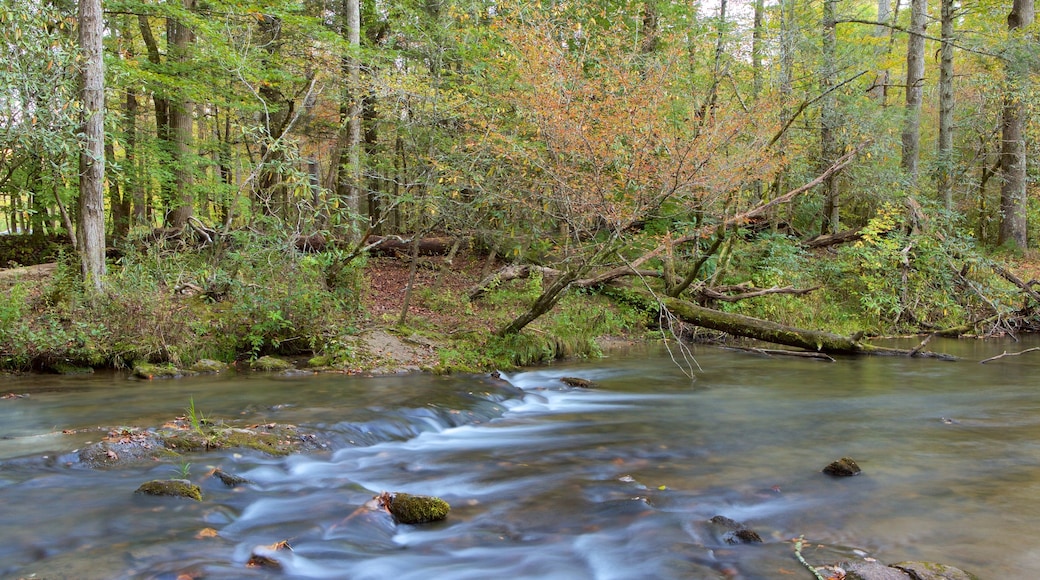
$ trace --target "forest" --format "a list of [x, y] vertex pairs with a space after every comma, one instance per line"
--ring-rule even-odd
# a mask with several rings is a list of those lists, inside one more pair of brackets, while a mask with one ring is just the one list
[[[231, 361], [306, 353], [340, 369], [365, 366], [359, 335], [377, 325], [437, 345], [436, 370], [475, 369], [596, 353], [596, 337], [619, 334], [687, 338], [717, 331], [833, 353], [873, 351], [861, 338], [900, 335], [995, 336], [1031, 331], [1038, 322], [1034, 232], [1040, 220], [1036, 193], [1040, 55], [1032, 0], [651, 0], [540, 1], [494, 0], [0, 0], [0, 87], [0, 279], [8, 299], [0, 307], [0, 368], [128, 367], [141, 362], [187, 365], [201, 359]], [[377, 314], [371, 301], [383, 268], [401, 268], [394, 306]], [[26, 266], [55, 262], [42, 280], [25, 274]]]

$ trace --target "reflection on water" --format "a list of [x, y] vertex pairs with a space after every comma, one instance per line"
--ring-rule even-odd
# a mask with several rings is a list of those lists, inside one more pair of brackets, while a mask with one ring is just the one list
[[[843, 359], [835, 363], [766, 357], [702, 348], [695, 353], [701, 368], [692, 382], [658, 349], [640, 349], [602, 359], [509, 374], [501, 381], [486, 377], [226, 376], [174, 381], [133, 382], [120, 375], [70, 378], [39, 376], [5, 379], [0, 392], [30, 393], [29, 398], [0, 401], [0, 480], [5, 505], [0, 517], [0, 576], [85, 578], [266, 577], [270, 572], [244, 566], [255, 549], [288, 539], [294, 551], [275, 553], [287, 578], [419, 579], [440, 578], [774, 578], [800, 572], [790, 539], [802, 535], [815, 545], [804, 553], [816, 563], [865, 554], [887, 562], [915, 559], [949, 562], [986, 578], [1028, 577], [1040, 569], [1040, 551], [1032, 541], [1040, 508], [1040, 396], [1034, 388], [1040, 353], [980, 365], [976, 361], [1029, 343], [944, 342], [930, 346], [965, 358], [958, 363], [890, 358]], [[91, 426], [148, 426], [182, 413], [190, 398], [208, 417], [292, 423], [319, 433], [332, 443], [326, 452], [278, 458], [242, 451], [192, 457], [192, 474], [207, 496], [203, 503], [135, 496], [132, 492], [145, 479], [173, 477], [176, 461], [99, 472], [76, 465], [72, 451], [104, 434]], [[454, 507], [447, 521], [427, 526], [396, 526], [363, 505], [382, 490], [443, 496]], [[748, 524], [766, 540], [762, 545], [728, 546], [708, 519], [720, 514]], [[833, 480], [819, 472], [825, 464], [848, 454], [865, 469], [861, 477]], [[248, 478], [252, 484], [232, 489], [204, 475], [213, 465]], [[598, 389], [576, 389], [559, 382], [564, 375], [592, 379]]]

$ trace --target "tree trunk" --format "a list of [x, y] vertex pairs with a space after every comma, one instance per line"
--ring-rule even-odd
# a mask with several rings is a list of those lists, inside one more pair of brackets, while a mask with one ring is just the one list
[[[194, 207], [194, 165], [191, 160], [193, 143], [194, 104], [187, 98], [182, 96], [169, 104], [169, 117], [171, 136], [173, 142], [172, 161], [174, 180], [174, 199], [170, 199], [171, 207], [167, 219], [168, 226], [182, 229], [193, 214]], [[187, 25], [178, 21], [169, 21], [168, 26], [169, 46], [171, 59], [184, 68], [191, 58], [191, 46], [194, 41], [194, 34]], [[196, 0], [182, 0], [185, 9], [194, 10]]]
[[953, 191], [951, 175], [954, 167], [953, 134], [954, 93], [953, 89], [954, 69], [953, 53], [955, 0], [942, 0], [941, 15], [941, 39], [942, 37], [940, 64], [939, 97], [939, 135], [937, 149], [938, 164], [936, 179], [938, 196], [942, 200], [947, 211], [953, 211]]
[[[159, 162], [166, 163], [171, 163], [175, 155], [169, 116], [170, 103], [166, 95], [155, 90], [152, 97], [154, 108], [156, 135], [161, 150], [164, 156]], [[146, 48], [148, 61], [157, 67], [161, 64], [161, 55], [158, 44], [152, 32], [150, 23], [146, 15], [138, 15], [139, 29]], [[162, 178], [159, 182], [160, 188], [160, 198], [163, 203], [169, 205], [175, 196], [174, 184], [172, 180]]]
[[[825, 0], [822, 24], [822, 61], [820, 79], [820, 89], [824, 95], [821, 101], [821, 122], [820, 137], [821, 155], [820, 164], [821, 170], [831, 165], [838, 156], [840, 149], [837, 137], [840, 121], [836, 96], [832, 90], [836, 69], [836, 0]], [[823, 233], [838, 233], [840, 226], [840, 203], [837, 175], [832, 175], [823, 182], [825, 196]]]
[[[873, 33], [874, 37], [880, 39], [891, 33], [887, 25], [891, 17], [891, 0], [878, 0], [877, 5], [877, 20], [879, 24], [875, 28]], [[887, 68], [877, 70], [875, 80], [869, 91], [871, 95], [880, 105], [885, 106], [890, 75], [889, 70]], [[884, 56], [884, 51], [879, 49], [875, 51], [876, 59], [881, 60]]]
[[105, 177], [103, 30], [101, 0], [79, 0], [79, 41], [83, 59], [82, 90], [83, 108], [82, 113], [84, 140], [79, 159], [79, 211], [77, 236], [83, 279], [87, 288], [100, 292], [103, 288], [106, 269], [105, 252], [104, 181]]
[[757, 100], [761, 93], [763, 86], [762, 62], [764, 35], [764, 0], [754, 0], [754, 6], [752, 40], [753, 98]]
[[[1029, 82], [1029, 59], [1008, 59], [1005, 64], [1006, 84], [1002, 113], [1002, 132], [1000, 156], [1000, 172], [1002, 177], [1000, 209], [1001, 215], [998, 244], [1024, 249], [1028, 247], [1026, 207], [1027, 203], [1026, 186], [1026, 152], [1024, 132], [1026, 121], [1026, 110], [1024, 104], [1025, 84]], [[1010, 33], [1014, 37], [1017, 31], [1031, 25], [1034, 20], [1034, 0], [1014, 0], [1013, 8], [1007, 19]]]
[[[285, 158], [281, 148], [274, 145], [282, 136], [289, 122], [292, 110], [292, 101], [285, 98], [277, 83], [263, 83], [258, 90], [264, 109], [264, 137], [260, 143], [260, 162], [261, 166], [255, 194], [257, 203], [265, 215], [273, 216], [279, 215], [287, 219], [287, 194], [281, 169]], [[276, 66], [272, 61], [277, 55], [281, 41], [282, 22], [278, 17], [260, 14], [257, 18], [265, 53], [262, 64], [265, 69]]]
[[924, 38], [927, 22], [927, 0], [911, 0], [911, 18], [907, 50], [907, 67], [905, 92], [906, 114], [902, 136], [902, 167], [911, 178], [916, 179], [918, 175], [918, 167], [920, 144], [920, 120], [924, 71]]
[[337, 196], [345, 206], [349, 217], [359, 210], [361, 174], [360, 154], [361, 138], [361, 119], [362, 105], [360, 75], [360, 61], [356, 55], [360, 47], [360, 0], [343, 0], [342, 6], [343, 20], [342, 34], [354, 54], [344, 57], [343, 63], [344, 80], [345, 84], [340, 109], [341, 135], [339, 141], [338, 169], [336, 187]]

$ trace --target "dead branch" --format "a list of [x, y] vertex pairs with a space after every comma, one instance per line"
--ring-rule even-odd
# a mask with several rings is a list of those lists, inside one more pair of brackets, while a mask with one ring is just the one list
[[805, 351], [795, 351], [780, 349], [774, 349], [747, 347], [730, 346], [725, 347], [725, 348], [769, 356], [785, 356], [816, 359], [831, 362], [836, 362], [834, 358], [824, 353]]
[[1040, 350], [1040, 347], [1034, 347], [1018, 352], [1010, 353], [1006, 351], [999, 355], [988, 358], [980, 361], [980, 364], [983, 364], [1006, 357], [1013, 356], [1017, 356], [1031, 352]]
[[539, 272], [545, 277], [552, 277], [561, 275], [561, 271], [551, 268], [529, 265], [507, 265], [496, 272], [486, 277], [473, 287], [468, 294], [469, 300], [474, 301], [480, 298], [490, 290], [502, 283], [518, 279], [525, 279], [530, 277], [534, 273]]
[[[711, 300], [715, 300], [733, 303], [746, 299], [772, 294], [782, 294], [803, 295], [814, 291], [820, 288], [819, 286], [809, 288], [797, 289], [792, 286], [780, 287], [775, 286], [770, 288], [752, 291], [748, 291], [737, 294], [726, 294], [726, 289], [722, 288], [703, 288], [698, 291], [699, 295]], [[743, 290], [749, 287], [745, 285], [738, 285], [728, 288]]]
[[857, 229], [855, 230], [848, 230], [832, 234], [819, 235], [802, 243], [804, 247], [811, 249], [827, 247], [858, 240], [862, 238], [861, 230]]
[[630, 267], [635, 269], [664, 252], [668, 247], [672, 247], [706, 237], [720, 228], [727, 228], [747, 222], [751, 218], [763, 215], [778, 205], [789, 202], [798, 196], [811, 190], [851, 163], [861, 150], [871, 142], [866, 141], [861, 143], [844, 155], [836, 160], [828, 169], [811, 181], [801, 186], [747, 211], [726, 219], [720, 224], [716, 224], [699, 228], [690, 233], [671, 240], [667, 243], [660, 244], [654, 249], [634, 260], [628, 265], [617, 268], [592, 279], [592, 285], [599, 283], [599, 279], [612, 276], [615, 271], [625, 271]]
[[1002, 266], [994, 263], [991, 267], [999, 275], [1017, 286], [1025, 292], [1035, 303], [1040, 304], [1040, 294], [1039, 294], [1014, 274]]

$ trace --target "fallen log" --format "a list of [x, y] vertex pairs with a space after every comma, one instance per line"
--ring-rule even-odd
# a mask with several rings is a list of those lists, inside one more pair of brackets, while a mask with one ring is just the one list
[[[414, 239], [395, 235], [391, 236], [382, 236], [370, 235], [364, 240], [371, 255], [393, 256], [400, 254], [411, 254]], [[446, 237], [433, 237], [418, 239], [418, 255], [447, 255], [455, 243], [457, 239]]]
[[644, 294], [648, 299], [655, 300], [679, 319], [694, 325], [734, 335], [786, 346], [800, 348], [810, 351], [830, 354], [881, 355], [934, 358], [945, 360], [956, 360], [950, 355], [920, 350], [909, 350], [883, 347], [861, 342], [858, 337], [847, 337], [832, 333], [797, 328], [765, 320], [703, 307], [680, 299], [653, 296], [649, 292], [636, 290], [637, 293]]

